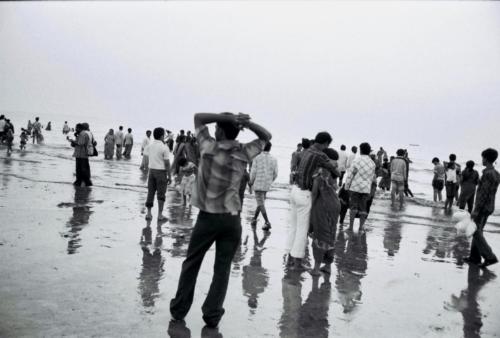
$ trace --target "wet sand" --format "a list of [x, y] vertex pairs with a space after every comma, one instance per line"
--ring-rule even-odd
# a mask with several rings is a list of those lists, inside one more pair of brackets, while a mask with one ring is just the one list
[[[368, 222], [368, 232], [363, 235], [340, 228], [336, 244], [336, 253], [331, 276], [314, 278], [308, 273], [285, 272], [283, 256], [287, 229], [288, 187], [280, 184], [270, 193], [267, 205], [273, 227], [268, 236], [262, 232], [260, 222], [255, 233], [249, 225], [255, 203], [251, 195], [245, 196], [242, 243], [234, 260], [225, 307], [226, 311], [218, 331], [203, 330], [201, 307], [212, 276], [214, 249], [209, 250], [200, 272], [193, 306], [186, 320], [186, 327], [170, 326], [169, 302], [175, 293], [181, 265], [197, 213], [195, 208], [183, 207], [176, 191], [168, 192], [166, 213], [170, 221], [158, 225], [155, 220], [149, 225], [144, 219], [144, 208], [146, 177], [138, 169], [138, 157], [131, 162], [91, 160], [94, 187], [76, 189], [71, 185], [74, 166], [70, 148], [62, 146], [58, 148], [34, 147], [23, 156], [17, 152], [7, 159], [0, 148], [0, 217], [2, 230], [0, 234], [0, 337], [38, 336], [69, 336], [197, 337], [201, 336], [252, 337], [500, 337], [500, 308], [500, 265], [492, 266], [489, 272], [469, 267], [462, 261], [468, 254], [469, 240], [455, 236], [454, 226], [460, 214], [445, 215], [442, 209], [410, 201], [403, 212], [391, 210], [387, 196], [380, 196], [375, 200]], [[487, 239], [498, 255], [500, 251], [500, 227], [495, 224], [486, 227]]]

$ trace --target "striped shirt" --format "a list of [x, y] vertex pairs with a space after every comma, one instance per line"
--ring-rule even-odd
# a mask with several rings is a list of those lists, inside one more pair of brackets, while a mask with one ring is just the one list
[[271, 155], [267, 152], [263, 152], [254, 159], [251, 170], [250, 175], [250, 183], [253, 187], [254, 191], [269, 191], [273, 181], [277, 178], [278, 172], [277, 160]]
[[198, 174], [196, 180], [196, 188], [193, 193], [192, 204], [201, 210], [210, 213], [226, 213], [237, 214], [241, 209], [241, 204], [239, 196], [240, 184], [245, 172], [247, 165], [261, 152], [265, 145], [265, 141], [258, 139], [246, 144], [242, 144], [234, 140], [230, 140], [216, 141], [209, 133], [208, 126], [201, 126], [196, 132], [201, 157], [198, 168]]
[[355, 158], [352, 164], [347, 172], [347, 176], [345, 185], [348, 190], [354, 192], [369, 194], [371, 193], [372, 183], [375, 177], [375, 168], [376, 166], [373, 160], [367, 155], [362, 155]]
[[334, 177], [338, 177], [338, 172], [330, 162], [328, 156], [322, 151], [318, 149], [316, 145], [313, 145], [306, 150], [301, 152], [299, 165], [298, 166], [296, 176], [296, 182], [299, 188], [303, 190], [307, 190], [311, 191], [313, 184], [313, 176], [319, 167], [325, 167], [334, 173]]

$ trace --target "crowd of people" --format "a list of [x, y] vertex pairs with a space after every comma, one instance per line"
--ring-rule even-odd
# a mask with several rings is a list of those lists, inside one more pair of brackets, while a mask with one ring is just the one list
[[[204, 322], [210, 327], [216, 327], [224, 313], [223, 304], [228, 285], [231, 262], [240, 243], [241, 231], [240, 215], [247, 187], [254, 196], [256, 205], [250, 224], [254, 232], [261, 214], [264, 220], [262, 230], [268, 234], [272, 227], [266, 207], [267, 195], [278, 175], [278, 162], [272, 154], [271, 134], [245, 114], [220, 113], [197, 113], [194, 118], [195, 134], [181, 130], [175, 139], [172, 132], [161, 127], [146, 131], [140, 150], [142, 158], [140, 168], [147, 173], [146, 221], [152, 221], [155, 196], [158, 204], [157, 220], [164, 223], [167, 219], [163, 214], [168, 186], [172, 183], [182, 196], [184, 204], [192, 205], [199, 209], [197, 220], [192, 232], [175, 297], [169, 304], [173, 320], [183, 320], [191, 307], [197, 276], [207, 250], [215, 243], [216, 247], [213, 279], [202, 309]], [[349, 231], [359, 218], [358, 232], [363, 233], [377, 189], [390, 193], [392, 207], [403, 210], [406, 196], [413, 197], [408, 180], [411, 162], [407, 149], [399, 149], [390, 157], [381, 146], [376, 153], [367, 141], [351, 148], [350, 154], [342, 144], [339, 151], [332, 148], [332, 136], [327, 132], [319, 132], [313, 139], [303, 138], [290, 158], [290, 214], [288, 232], [285, 244], [286, 264], [289, 270], [308, 271], [313, 275], [330, 274], [334, 256], [335, 239], [342, 231], [345, 218], [349, 211]], [[467, 161], [464, 171], [456, 161], [456, 155], [450, 154], [448, 163], [432, 158], [434, 176], [432, 182], [435, 203], [442, 202], [442, 189], [446, 191], [445, 209], [450, 210], [456, 201], [460, 209], [467, 209], [477, 226], [473, 236], [468, 262], [484, 268], [498, 261], [483, 234], [484, 227], [495, 206], [495, 196], [500, 180], [500, 175], [494, 166], [499, 152], [490, 148], [481, 153], [484, 169], [481, 176], [474, 168], [475, 162]], [[87, 122], [76, 124], [74, 138], [66, 137], [74, 149], [76, 168], [75, 186], [92, 186], [89, 158], [98, 155], [97, 144]], [[124, 133], [122, 125], [116, 132], [111, 128], [104, 138], [104, 156], [105, 160], [131, 158], [134, 140], [131, 127]], [[20, 133], [25, 146], [29, 135], [38, 143], [43, 141], [42, 126], [38, 118]], [[0, 140], [12, 143], [14, 127], [2, 114], [0, 118]], [[241, 143], [236, 139], [243, 128], [254, 132], [258, 138], [248, 143]], [[306, 258], [310, 243], [314, 262], [311, 268]], [[67, 136], [72, 130], [65, 121], [62, 132]], [[214, 137], [210, 135], [207, 124], [216, 125]], [[46, 130], [52, 129], [48, 123]]]

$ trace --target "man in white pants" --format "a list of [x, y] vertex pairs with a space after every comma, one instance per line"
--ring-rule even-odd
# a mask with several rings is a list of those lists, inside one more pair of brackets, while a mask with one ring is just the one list
[[338, 170], [331, 164], [327, 155], [323, 151], [332, 143], [332, 138], [328, 132], [319, 132], [316, 137], [313, 145], [303, 152], [296, 174], [296, 179], [291, 191], [290, 202], [291, 209], [290, 214], [290, 226], [286, 243], [285, 249], [288, 256], [288, 263], [294, 269], [305, 269], [301, 261], [304, 257], [307, 244], [307, 236], [309, 228], [309, 221], [312, 202], [311, 193], [313, 182], [313, 175], [319, 167], [323, 167], [331, 171], [334, 178], [339, 176]]

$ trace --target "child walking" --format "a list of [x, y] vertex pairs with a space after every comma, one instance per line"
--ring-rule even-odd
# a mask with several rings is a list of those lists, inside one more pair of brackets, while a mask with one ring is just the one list
[[183, 204], [185, 205], [191, 202], [191, 198], [194, 187], [196, 177], [195, 173], [197, 169], [196, 165], [194, 163], [190, 162], [185, 158], [181, 158], [178, 163], [180, 168], [178, 173], [182, 176], [181, 182], [179, 186], [179, 191], [183, 197]]

